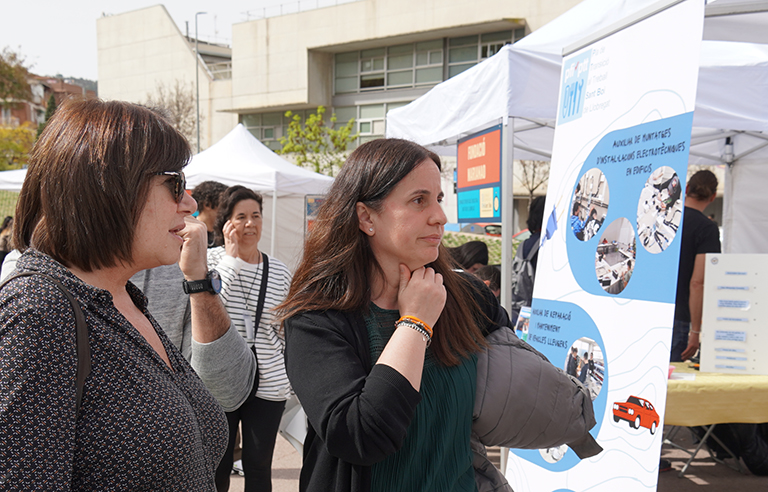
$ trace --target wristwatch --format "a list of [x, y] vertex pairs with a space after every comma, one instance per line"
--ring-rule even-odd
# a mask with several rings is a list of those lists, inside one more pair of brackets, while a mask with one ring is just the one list
[[204, 292], [208, 292], [212, 294], [218, 294], [221, 289], [221, 281], [219, 273], [215, 270], [211, 270], [207, 272], [205, 279], [201, 280], [190, 281], [184, 280], [183, 283], [183, 289], [186, 294], [192, 294]]

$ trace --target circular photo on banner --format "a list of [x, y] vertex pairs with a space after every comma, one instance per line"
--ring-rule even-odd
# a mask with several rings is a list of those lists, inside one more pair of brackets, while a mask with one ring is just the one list
[[603, 289], [610, 294], [619, 294], [625, 289], [629, 282], [635, 266], [636, 249], [636, 241], [633, 227], [629, 220], [622, 217], [609, 224], [602, 235], [596, 248], [595, 269], [597, 279]]
[[570, 348], [563, 366], [563, 370], [568, 374], [575, 377], [580, 380], [589, 391], [592, 402], [597, 398], [602, 388], [604, 379], [605, 365], [602, 349], [596, 341], [588, 337], [582, 337], [575, 341]]
[[598, 168], [593, 168], [586, 171], [577, 182], [571, 207], [571, 213], [570, 222], [572, 231], [579, 240], [588, 241], [596, 236], [602, 226], [608, 211], [609, 201], [609, 187], [604, 174]]
[[671, 167], [664, 166], [653, 171], [641, 192], [638, 204], [637, 219], [637, 228], [640, 242], [647, 251], [653, 254], [661, 253], [671, 244], [678, 230], [683, 211], [682, 186], [679, 177]]

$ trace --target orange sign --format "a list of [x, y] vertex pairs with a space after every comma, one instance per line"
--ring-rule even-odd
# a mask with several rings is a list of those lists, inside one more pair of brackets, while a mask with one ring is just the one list
[[482, 185], [500, 183], [500, 146], [501, 130], [497, 129], [466, 140], [458, 144], [457, 170], [457, 189]]

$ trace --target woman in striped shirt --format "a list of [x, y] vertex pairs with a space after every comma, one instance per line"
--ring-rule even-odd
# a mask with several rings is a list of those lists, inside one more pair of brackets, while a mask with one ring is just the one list
[[[208, 250], [208, 268], [218, 270], [222, 283], [221, 296], [230, 317], [253, 350], [258, 360], [258, 385], [253, 393], [236, 411], [227, 413], [230, 435], [228, 448], [217, 470], [216, 482], [219, 492], [228, 490], [233, 461], [233, 451], [238, 424], [242, 423], [243, 454], [242, 461], [245, 474], [245, 490], [271, 491], [271, 464], [276, 437], [285, 402], [293, 393], [286, 374], [283, 356], [284, 338], [276, 325], [271, 310], [286, 298], [292, 275], [285, 264], [260, 252], [258, 245], [262, 230], [262, 195], [242, 186], [232, 186], [222, 193], [214, 229], [220, 246]], [[260, 318], [258, 306], [265, 274], [266, 287]]]

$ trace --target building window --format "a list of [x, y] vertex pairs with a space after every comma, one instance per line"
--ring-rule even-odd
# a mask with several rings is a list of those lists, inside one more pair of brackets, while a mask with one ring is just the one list
[[334, 93], [338, 94], [408, 88], [433, 85], [443, 80], [443, 39], [416, 43], [335, 54]]
[[[280, 150], [282, 146], [279, 141], [280, 138], [287, 134], [287, 128], [292, 119], [284, 117], [284, 112], [270, 112], [272, 113], [252, 114], [244, 114], [240, 115], [240, 121], [256, 138], [273, 151]], [[307, 111], [293, 111], [293, 114], [298, 114], [301, 118], [302, 124], [305, 120]], [[311, 114], [315, 110], [309, 110]]]
[[354, 93], [431, 86], [443, 81], [445, 66], [449, 78], [464, 71], [496, 53], [505, 45], [521, 39], [525, 34], [525, 28], [452, 38], [446, 40], [442, 39], [335, 54], [334, 94]]

